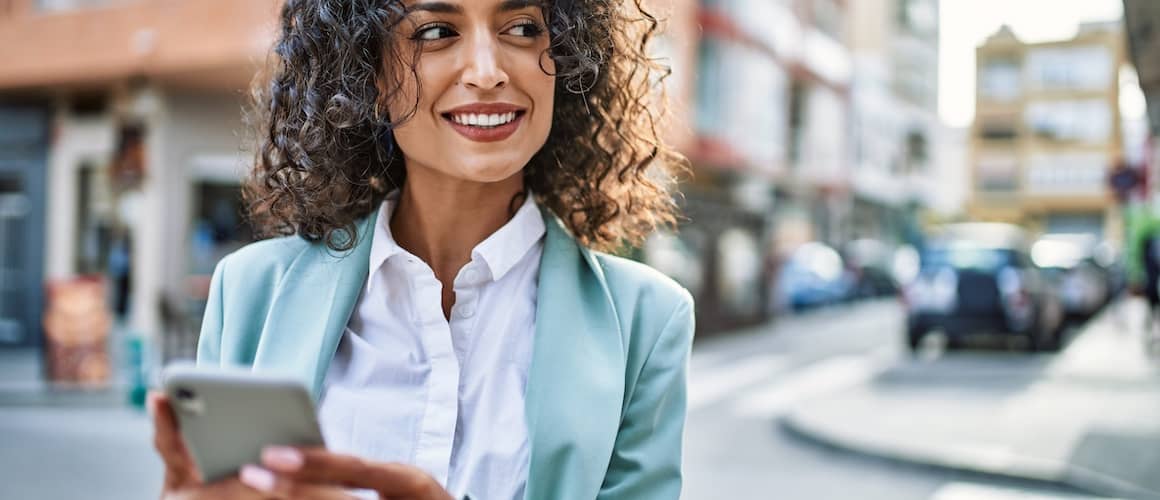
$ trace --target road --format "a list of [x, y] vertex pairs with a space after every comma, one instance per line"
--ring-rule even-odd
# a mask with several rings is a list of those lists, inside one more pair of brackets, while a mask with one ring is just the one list
[[[833, 308], [786, 319], [772, 325], [698, 341], [694, 348], [690, 377], [690, 409], [687, 431], [685, 500], [746, 499], [844, 499], [935, 500], [1087, 498], [1074, 491], [884, 461], [827, 448], [787, 433], [777, 423], [777, 417], [799, 401], [866, 380], [885, 368], [917, 363], [902, 349], [903, 313], [898, 303], [888, 300]], [[1046, 355], [1030, 356], [999, 351], [967, 354], [962, 362], [989, 365], [997, 356], [1007, 365], [1040, 365]], [[937, 348], [923, 355], [937, 356]]]

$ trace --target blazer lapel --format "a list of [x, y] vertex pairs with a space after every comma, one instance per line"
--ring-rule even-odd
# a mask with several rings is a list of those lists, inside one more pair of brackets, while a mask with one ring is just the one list
[[602, 483], [618, 430], [624, 393], [625, 350], [617, 316], [604, 277], [592, 254], [578, 245], [566, 232], [557, 218], [544, 211], [547, 234], [541, 262], [532, 360], [526, 389], [526, 412], [531, 458], [525, 499], [595, 498]]
[[378, 211], [376, 210], [358, 224], [358, 240], [352, 249], [344, 252], [334, 252], [321, 243], [313, 243], [297, 257], [287, 270], [268, 311], [254, 361], [255, 369], [280, 372], [300, 378], [310, 390], [315, 402], [319, 398], [325, 375], [368, 275], [370, 247]]

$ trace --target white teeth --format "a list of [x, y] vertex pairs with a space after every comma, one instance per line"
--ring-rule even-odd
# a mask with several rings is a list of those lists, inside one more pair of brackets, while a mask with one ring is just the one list
[[510, 113], [485, 115], [479, 114], [455, 114], [451, 115], [452, 120], [458, 124], [485, 127], [492, 127], [505, 124], [514, 120], [516, 116], [516, 112], [508, 112]]

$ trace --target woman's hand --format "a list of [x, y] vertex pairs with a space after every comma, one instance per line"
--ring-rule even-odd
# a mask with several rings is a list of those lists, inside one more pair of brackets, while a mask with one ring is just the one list
[[165, 469], [163, 489], [161, 496], [162, 500], [197, 500], [202, 499], [251, 500], [265, 500], [271, 497], [247, 486], [236, 478], [232, 478], [208, 484], [204, 483], [179, 433], [176, 417], [166, 395], [152, 391], [148, 398], [148, 405], [154, 426], [154, 446], [164, 462]]
[[433, 477], [414, 467], [396, 463], [376, 463], [345, 455], [335, 454], [320, 448], [269, 447], [262, 453], [262, 466], [248, 465], [243, 468], [240, 475], [242, 482], [250, 487], [268, 494], [273, 498], [291, 500], [325, 500], [350, 498], [343, 488], [374, 490], [382, 499], [401, 500], [452, 500], [451, 496]]

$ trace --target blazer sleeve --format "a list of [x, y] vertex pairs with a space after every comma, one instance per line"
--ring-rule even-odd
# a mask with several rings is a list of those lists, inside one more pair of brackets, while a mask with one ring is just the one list
[[689, 359], [694, 328], [693, 300], [686, 292], [673, 310], [644, 363], [624, 413], [609, 466], [598, 499], [605, 500], [677, 500], [680, 496], [682, 477], [681, 471], [683, 435], [686, 413], [686, 387]]
[[196, 359], [197, 365], [221, 365], [221, 342], [223, 327], [223, 282], [227, 257], [217, 264], [213, 273], [198, 341]]

